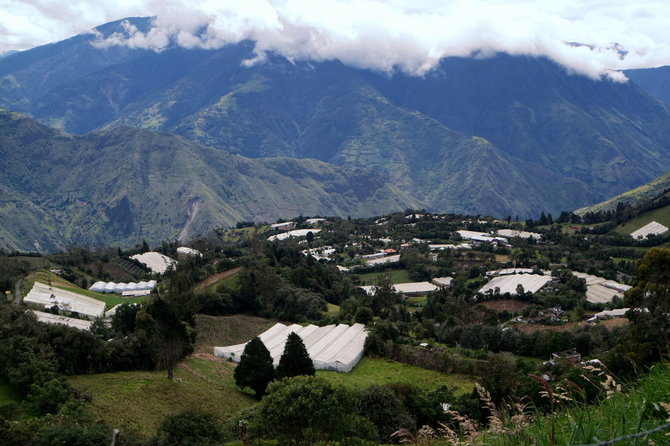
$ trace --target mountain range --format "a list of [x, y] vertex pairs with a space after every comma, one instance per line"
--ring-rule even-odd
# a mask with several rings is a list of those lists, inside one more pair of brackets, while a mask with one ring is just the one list
[[[122, 20], [97, 27], [96, 32], [0, 58], [0, 106], [29, 115], [47, 126], [75, 135], [57, 136], [77, 143], [67, 149], [52, 144], [54, 159], [61, 157], [59, 150], [70, 150], [68, 163], [83, 157], [91, 163], [76, 171], [78, 176], [69, 189], [75, 196], [79, 188], [96, 191], [95, 205], [115, 209], [126, 195], [130, 204], [121, 206], [134, 222], [109, 240], [131, 240], [152, 224], [160, 226], [150, 237], [171, 237], [184, 221], [187, 201], [204, 195], [193, 228], [198, 230], [243, 219], [267, 219], [300, 214], [368, 215], [405, 207], [423, 207], [433, 211], [535, 217], [542, 211], [558, 212], [591, 204], [636, 187], [670, 170], [670, 107], [635, 83], [595, 80], [573, 74], [548, 59], [499, 54], [492, 57], [448, 58], [422, 77], [357, 69], [335, 61], [292, 61], [273, 53], [257, 64], [245, 63], [254, 57], [254, 42], [246, 41], [211, 50], [171, 47], [159, 52], [122, 46], [95, 46], [96, 39], [126, 30]], [[259, 168], [287, 181], [271, 187], [274, 207], [249, 205], [265, 198], [260, 192], [246, 203], [197, 178], [199, 168], [208, 167], [212, 174], [224, 179], [229, 165], [225, 158], [247, 165], [250, 177]], [[301, 197], [297, 203], [314, 203], [313, 207], [286, 206], [277, 196], [292, 196], [287, 187], [298, 178], [313, 178], [313, 169], [338, 176], [352, 196], [371, 186], [370, 196], [337, 206], [322, 206], [332, 188], [324, 187], [322, 197]], [[170, 177], [170, 169], [178, 169], [183, 183], [199, 185], [188, 193], [176, 187], [165, 188], [165, 195], [179, 204], [167, 214], [145, 203], [162, 202], [156, 197], [145, 200], [128, 185], [141, 185], [140, 171], [148, 178]], [[16, 176], [2, 181], [9, 194], [31, 194], [34, 206], [41, 190], [31, 177]], [[144, 161], [127, 171], [106, 153], [106, 141], [119, 150], [134, 146]], [[97, 236], [87, 236], [91, 228], [67, 239], [81, 243], [107, 240], [108, 222], [98, 227]], [[137, 210], [148, 205], [155, 218], [139, 223]], [[149, 28], [150, 18], [126, 19], [141, 30]], [[245, 181], [239, 175], [226, 179], [228, 188], [243, 190], [236, 181]], [[95, 189], [103, 183], [98, 172], [110, 173], [105, 186]], [[137, 140], [153, 141], [140, 149]], [[87, 202], [88, 192], [75, 198]], [[157, 141], [166, 139], [179, 142], [162, 144]], [[182, 136], [172, 140], [166, 133]]]
[[13, 249], [54, 251], [75, 244], [91, 246], [106, 245], [129, 246], [143, 239], [153, 243], [169, 239], [186, 239], [216, 227], [247, 220], [271, 221], [301, 215], [367, 215], [393, 209], [416, 208], [421, 204], [384, 180], [378, 173], [362, 168], [341, 168], [311, 159], [266, 158], [252, 159], [195, 143], [180, 137], [141, 129], [123, 128], [80, 136], [70, 135], [48, 127], [22, 115], [0, 110], [0, 156], [4, 168], [0, 183], [3, 198], [0, 204], [0, 246]]

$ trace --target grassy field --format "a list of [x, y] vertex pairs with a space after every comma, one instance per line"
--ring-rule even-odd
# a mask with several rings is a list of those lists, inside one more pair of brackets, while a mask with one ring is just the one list
[[329, 371], [317, 371], [317, 375], [331, 382], [341, 384], [358, 390], [374, 384], [384, 384], [398, 382], [412, 384], [424, 389], [432, 389], [441, 385], [446, 385], [454, 389], [457, 395], [471, 391], [474, 386], [474, 381], [470, 376], [451, 374], [447, 374], [408, 365], [399, 362], [378, 358], [372, 358], [364, 357], [350, 373], [344, 373]]
[[79, 391], [91, 396], [91, 403], [94, 413], [111, 426], [122, 429], [131, 429], [144, 436], [152, 436], [163, 419], [167, 416], [191, 409], [210, 413], [219, 418], [236, 413], [240, 409], [253, 405], [255, 400], [235, 387], [233, 375], [234, 366], [227, 362], [190, 358], [180, 363], [175, 372], [175, 380], [171, 381], [167, 380], [164, 371], [138, 371], [76, 376], [68, 378], [69, 382]]
[[388, 275], [394, 284], [399, 283], [407, 283], [412, 282], [408, 275], [408, 271], [404, 269], [398, 270], [392, 270], [381, 272], [369, 273], [363, 274], [359, 274], [358, 277], [364, 285], [376, 285], [378, 277], [384, 275]]
[[223, 346], [234, 345], [246, 342], [253, 337], [258, 335], [265, 331], [274, 325], [278, 321], [252, 316], [246, 315], [218, 316], [196, 315], [196, 328], [197, 334], [195, 346], [198, 351], [211, 354], [213, 346]]
[[0, 383], [0, 406], [10, 403], [18, 403], [21, 399], [18, 393], [13, 390], [9, 385], [4, 383]]
[[30, 274], [23, 280], [21, 293], [25, 296], [32, 288], [35, 282], [40, 282], [46, 284], [51, 284], [60, 287], [76, 287], [75, 285], [58, 275], [46, 270], [40, 270]]
[[20, 256], [8, 256], [3, 258], [10, 259], [15, 262], [24, 262], [28, 263], [31, 269], [48, 268], [52, 264], [49, 260], [44, 257]]
[[406, 304], [412, 307], [423, 307], [427, 302], [427, 297], [424, 295], [420, 296], [412, 296], [407, 298], [405, 302], [406, 302]]
[[340, 311], [340, 307], [337, 305], [329, 303], [327, 303], [327, 310], [325, 314], [327, 316], [334, 317], [338, 316]]
[[638, 229], [653, 221], [655, 221], [664, 225], [670, 228], [670, 205], [662, 208], [656, 209], [642, 214], [634, 218], [622, 225], [617, 227], [614, 231], [624, 234], [629, 234]]

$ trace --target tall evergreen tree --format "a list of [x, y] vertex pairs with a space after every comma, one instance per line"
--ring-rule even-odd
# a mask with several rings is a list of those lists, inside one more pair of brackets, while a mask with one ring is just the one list
[[314, 376], [315, 374], [313, 363], [301, 338], [298, 334], [293, 332], [289, 334], [286, 342], [284, 351], [281, 357], [277, 370], [277, 374], [278, 378], [290, 377], [304, 375]]
[[247, 344], [243, 352], [239, 363], [234, 372], [235, 383], [240, 387], [248, 387], [252, 389], [258, 398], [263, 396], [269, 383], [275, 378], [275, 371], [270, 353], [259, 337], [254, 337]]

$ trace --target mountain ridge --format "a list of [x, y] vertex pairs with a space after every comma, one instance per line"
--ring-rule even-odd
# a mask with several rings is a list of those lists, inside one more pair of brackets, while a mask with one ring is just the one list
[[[432, 211], [536, 217], [541, 211], [557, 212], [582, 207], [644, 183], [670, 169], [670, 109], [631, 83], [597, 81], [568, 73], [554, 62], [539, 57], [497, 55], [484, 59], [448, 58], [422, 78], [396, 73], [385, 74], [348, 67], [338, 61], [315, 62], [291, 61], [270, 52], [260, 64], [244, 63], [253, 56], [253, 42], [245, 41], [213, 50], [179, 48], [173, 45], [160, 52], [122, 47], [96, 48], [94, 33], [54, 44], [59, 48], [56, 54], [40, 47], [32, 65], [15, 66], [16, 54], [0, 60], [0, 105], [12, 107], [54, 127], [80, 134], [129, 126], [178, 134], [196, 142], [252, 158], [282, 157], [315, 159], [349, 169], [365, 167], [373, 170], [404, 194]], [[123, 30], [123, 21], [103, 25], [105, 34]], [[72, 75], [89, 57], [93, 61], [78, 75]], [[129, 19], [146, 27], [148, 19]], [[53, 74], [43, 79], [50, 66]]]
[[75, 136], [51, 129], [19, 114], [0, 111], [0, 151], [8, 172], [0, 181], [0, 188], [7, 192], [0, 210], [0, 243], [11, 249], [61, 249], [72, 244], [95, 246], [103, 244], [132, 245], [143, 238], [152, 243], [181, 236], [190, 237], [214, 228], [246, 220], [266, 221], [294, 217], [300, 214], [346, 216], [370, 215], [390, 209], [397, 210], [421, 206], [420, 202], [398, 190], [374, 172], [364, 169], [345, 169], [315, 160], [298, 160], [278, 158], [251, 159], [187, 141], [183, 138], [142, 129], [118, 128], [107, 132]]

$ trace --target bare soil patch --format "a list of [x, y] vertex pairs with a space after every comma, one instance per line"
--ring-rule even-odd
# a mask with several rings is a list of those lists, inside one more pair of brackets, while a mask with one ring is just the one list
[[220, 281], [221, 281], [235, 274], [239, 273], [242, 268], [238, 267], [219, 273], [215, 274], [202, 281], [195, 286], [195, 291], [201, 291]]

